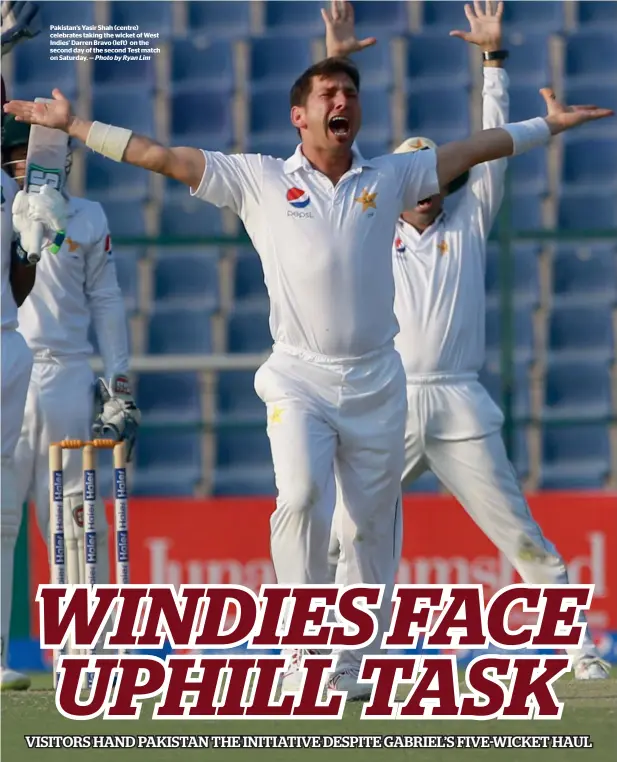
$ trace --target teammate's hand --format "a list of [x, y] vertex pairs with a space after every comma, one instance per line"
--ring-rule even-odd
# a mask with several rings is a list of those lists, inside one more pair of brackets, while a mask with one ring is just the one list
[[11, 100], [4, 107], [5, 113], [13, 113], [16, 120], [61, 130], [68, 133], [71, 125], [75, 118], [69, 101], [57, 88], [52, 91], [53, 103], [36, 103], [32, 101]]
[[122, 375], [114, 374], [108, 386], [104, 378], [98, 378], [95, 386], [94, 421], [92, 428], [93, 439], [109, 439], [126, 442], [126, 460], [130, 461], [138, 430], [141, 420], [141, 414], [134, 401], [128, 379]]
[[330, 10], [321, 9], [321, 14], [326, 27], [326, 48], [328, 57], [346, 57], [353, 53], [360, 51], [375, 44], [377, 40], [373, 37], [357, 40], [355, 35], [354, 20], [354, 11], [351, 3], [346, 0], [332, 0]]
[[455, 30], [450, 32], [450, 36], [458, 37], [470, 43], [481, 47], [483, 51], [491, 52], [501, 50], [502, 30], [503, 2], [492, 2], [486, 0], [484, 11], [480, 0], [474, 0], [473, 6], [466, 4], [464, 10], [470, 25], [470, 32]]
[[567, 106], [557, 101], [554, 92], [551, 88], [544, 88], [539, 91], [546, 103], [547, 107], [547, 115], [545, 119], [550, 129], [552, 135], [577, 127], [587, 122], [613, 116], [614, 112], [610, 109], [601, 108], [594, 105], [581, 105]]
[[12, 215], [13, 227], [18, 234], [21, 250], [29, 251], [34, 240], [36, 223], [43, 223], [44, 245], [55, 247], [61, 246], [64, 239], [67, 215], [67, 202], [60, 192], [48, 185], [44, 185], [39, 192], [28, 193], [22, 190], [16, 194], [12, 207]]

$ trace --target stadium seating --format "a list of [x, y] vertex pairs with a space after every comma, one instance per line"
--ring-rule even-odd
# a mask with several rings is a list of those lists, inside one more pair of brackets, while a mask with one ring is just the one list
[[[514, 300], [518, 306], [537, 306], [540, 296], [540, 291], [538, 262], [540, 251], [538, 246], [534, 244], [516, 244], [512, 250], [512, 268], [514, 296]], [[487, 303], [493, 307], [499, 304], [501, 287], [500, 279], [501, 260], [499, 248], [496, 244], [490, 244], [487, 251], [486, 270], [486, 277]]]
[[613, 244], [595, 244], [587, 248], [564, 245], [559, 247], [553, 260], [553, 270], [552, 279], [554, 300], [562, 301], [586, 301], [595, 304], [603, 302], [617, 305], [617, 246]]
[[211, 320], [211, 310], [179, 307], [175, 308], [157, 310], [150, 318], [148, 329], [147, 351], [154, 354], [208, 354], [212, 352]]
[[232, 43], [228, 40], [192, 40], [183, 38], [173, 41], [171, 53], [171, 76], [174, 92], [179, 93], [186, 87], [195, 91], [201, 88], [209, 92], [222, 92], [228, 95], [235, 89], [234, 57]]
[[[311, 45], [310, 40], [304, 37], [266, 37], [253, 40], [251, 45], [250, 64], [250, 85], [253, 92], [258, 92], [264, 89], [272, 89], [279, 88], [288, 93], [291, 79], [297, 76], [311, 65], [312, 61]], [[281, 67], [281, 61], [285, 61], [285, 66]]]
[[242, 1], [228, 2], [219, 0], [206, 2], [190, 2], [186, 4], [188, 15], [188, 25], [191, 33], [197, 32], [214, 40], [222, 38], [239, 38], [249, 36], [251, 25], [251, 2]]
[[607, 426], [600, 424], [582, 424], [570, 426], [548, 426], [543, 429], [542, 452], [543, 461], [541, 472], [540, 487], [547, 489], [591, 489], [604, 487], [610, 471], [610, 446]]
[[[91, 62], [80, 73], [75, 62], [47, 61], [48, 38], [41, 37], [14, 49], [9, 93], [21, 98], [48, 95], [58, 85], [69, 97], [86, 96], [80, 103], [86, 117], [122, 125], [171, 144], [227, 151], [242, 149], [286, 158], [295, 150], [299, 138], [289, 123], [289, 87], [294, 76], [311, 64], [324, 33], [318, 4], [302, 0], [243, 2], [93, 2], [42, 2], [43, 24], [133, 24], [160, 33], [165, 52], [156, 61], [127, 63]], [[597, 242], [577, 239], [513, 244], [515, 466], [520, 476], [545, 489], [601, 488], [609, 477], [617, 400], [613, 397], [615, 349], [614, 312], [617, 306], [617, 251], [615, 241]], [[463, 0], [419, 3], [357, 1], [354, 6], [359, 36], [376, 36], [379, 43], [354, 57], [362, 76], [363, 128], [356, 142], [367, 158], [387, 153], [406, 136], [424, 134], [440, 143], [467, 136], [480, 115], [471, 115], [480, 83], [478, 53], [448, 31], [467, 28]], [[135, 494], [189, 494], [204, 486], [202, 451], [215, 454], [214, 494], [276, 494], [265, 428], [265, 408], [253, 389], [254, 371], [221, 371], [203, 385], [198, 373], [140, 374], [136, 391], [144, 417], [134, 483]], [[128, 312], [144, 327], [142, 351], [154, 353], [267, 352], [272, 344], [267, 296], [261, 262], [251, 246], [237, 246], [139, 247], [114, 243], [114, 259]], [[617, 110], [617, 3], [608, 2], [535, 2], [506, 2], [504, 47], [509, 48], [510, 122], [545, 113], [538, 87], [561, 84], [567, 104], [594, 103]], [[536, 150], [509, 160], [510, 204], [504, 204], [502, 222], [521, 234], [553, 225], [559, 231], [615, 230], [617, 218], [617, 138], [613, 121], [603, 120], [563, 137], [556, 151]], [[71, 177], [86, 197], [102, 201], [114, 239], [156, 233], [166, 236], [222, 236], [243, 231], [233, 215], [190, 197], [187, 187], [85, 151]], [[480, 377], [495, 400], [501, 404], [500, 259], [498, 247], [491, 243], [487, 253], [487, 363]], [[530, 464], [528, 420], [540, 418], [542, 462]], [[425, 474], [409, 491], [439, 492], [443, 489], [433, 475]], [[205, 435], [199, 426], [213, 415], [219, 429]], [[168, 466], [166, 426], [170, 426], [172, 457]]]

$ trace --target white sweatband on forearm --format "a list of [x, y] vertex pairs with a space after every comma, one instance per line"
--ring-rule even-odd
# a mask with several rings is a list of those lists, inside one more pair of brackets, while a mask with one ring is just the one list
[[513, 141], [514, 146], [513, 155], [521, 154], [537, 147], [545, 145], [550, 141], [551, 133], [548, 125], [545, 119], [541, 117], [537, 117], [526, 121], [506, 124], [500, 127], [509, 133]]
[[121, 162], [128, 143], [132, 135], [132, 131], [127, 129], [94, 121], [88, 134], [86, 142], [86, 146], [99, 153], [117, 162]]

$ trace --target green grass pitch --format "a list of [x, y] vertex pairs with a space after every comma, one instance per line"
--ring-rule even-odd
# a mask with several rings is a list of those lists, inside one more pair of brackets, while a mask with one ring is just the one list
[[[108, 721], [98, 720], [75, 722], [64, 719], [57, 713], [49, 674], [33, 675], [32, 690], [25, 692], [4, 692], [1, 698], [2, 733], [1, 744], [2, 762], [67, 762], [72, 759], [82, 762], [186, 762], [220, 760], [224, 762], [247, 762], [255, 758], [269, 762], [340, 762], [374, 762], [377, 758], [391, 762], [537, 762], [615, 762], [617, 758], [617, 668], [613, 668], [610, 680], [584, 682], [563, 678], [557, 685], [557, 694], [565, 703], [563, 718], [558, 721], [360, 721], [361, 704], [349, 704], [341, 721], [189, 721], [152, 721], [151, 706], [145, 707], [138, 721]], [[489, 734], [590, 735], [594, 749], [381, 749], [245, 749], [48, 749], [28, 750], [23, 736], [35, 734], [183, 734], [254, 734], [267, 735], [290, 734], [354, 734], [377, 735], [446, 734]]]

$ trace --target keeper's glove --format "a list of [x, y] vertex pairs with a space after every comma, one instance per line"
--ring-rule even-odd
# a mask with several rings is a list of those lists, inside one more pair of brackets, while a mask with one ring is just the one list
[[108, 386], [104, 378], [98, 378], [95, 385], [94, 422], [92, 427], [93, 439], [110, 439], [126, 442], [126, 459], [130, 461], [141, 418], [141, 414], [134, 401], [128, 380], [125, 375], [114, 374]]
[[17, 251], [20, 257], [27, 262], [27, 252], [34, 243], [32, 238], [35, 234], [35, 223], [42, 223], [44, 234], [43, 246], [49, 247], [50, 252], [54, 254], [58, 252], [64, 240], [67, 215], [67, 202], [60, 192], [48, 185], [44, 185], [39, 192], [28, 193], [22, 190], [16, 194], [12, 207], [12, 214], [13, 226], [19, 237]]
[[17, 43], [37, 36], [42, 30], [42, 25], [39, 4], [32, 2], [15, 2], [11, 0], [2, 0], [1, 9], [1, 56], [7, 55]]

